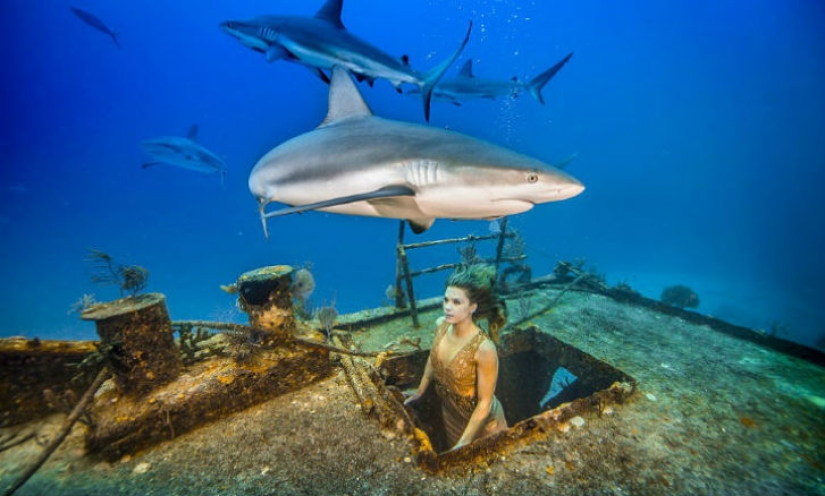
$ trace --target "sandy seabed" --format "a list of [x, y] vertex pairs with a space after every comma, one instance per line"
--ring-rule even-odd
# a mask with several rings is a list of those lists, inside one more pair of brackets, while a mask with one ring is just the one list
[[[18, 495], [296, 495], [624, 495], [629, 494], [798, 495], [825, 494], [825, 368], [680, 319], [594, 294], [569, 292], [553, 311], [531, 320], [531, 324], [636, 378], [639, 390], [632, 401], [584, 418], [584, 423], [554, 432], [531, 444], [518, 446], [473, 469], [434, 474], [418, 468], [409, 439], [381, 430], [378, 424], [364, 415], [339, 367], [330, 378], [212, 423], [112, 464], [84, 453], [85, 426], [79, 424], [49, 461], [18, 491]], [[422, 338], [422, 346], [429, 347], [435, 311], [422, 316], [423, 328], [414, 331], [407, 319], [374, 326], [351, 336], [364, 349], [377, 350], [403, 336]], [[0, 453], [0, 490], [7, 488], [43, 448], [34, 440]], [[36, 430], [41, 441], [56, 432], [64, 416], [58, 414], [15, 430]], [[555, 297], [557, 291], [544, 289], [528, 295], [536, 306]]]

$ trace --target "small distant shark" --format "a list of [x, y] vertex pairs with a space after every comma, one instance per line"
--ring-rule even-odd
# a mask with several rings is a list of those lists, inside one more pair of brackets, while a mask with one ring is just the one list
[[378, 78], [387, 80], [400, 92], [400, 86], [405, 83], [417, 86], [423, 98], [425, 118], [429, 122], [431, 93], [433, 89], [447, 70], [458, 57], [468, 41], [472, 23], [459, 48], [450, 57], [426, 73], [420, 73], [410, 66], [407, 57], [395, 58], [352, 34], [346, 29], [341, 20], [342, 0], [328, 0], [313, 17], [291, 16], [264, 16], [245, 21], [233, 20], [223, 22], [219, 25], [223, 31], [239, 40], [242, 44], [264, 54], [267, 61], [287, 60], [305, 65], [328, 84], [329, 78], [323, 70], [330, 70], [337, 65], [349, 70], [359, 81], [367, 81], [371, 86]]
[[[251, 172], [248, 183], [251, 193], [258, 199], [264, 231], [268, 238], [266, 220], [271, 217], [314, 210], [343, 214], [406, 219], [415, 233], [426, 231], [437, 218], [464, 219], [492, 219], [529, 210], [536, 204], [567, 199], [577, 195], [585, 189], [580, 182], [566, 173], [540, 161], [465, 135], [427, 126], [374, 117], [345, 68], [335, 67], [332, 72], [327, 116], [318, 128], [293, 138], [274, 148], [258, 161]], [[277, 202], [291, 206], [271, 213], [265, 213], [266, 204]]]
[[141, 141], [142, 150], [151, 157], [153, 161], [142, 164], [143, 168], [164, 164], [178, 167], [206, 174], [219, 173], [223, 185], [225, 178], [226, 166], [224, 161], [208, 149], [197, 143], [198, 125], [194, 124], [185, 137], [167, 136]]
[[101, 32], [110, 36], [118, 48], [121, 47], [117, 38], [117, 34], [105, 25], [99, 18], [92, 14], [83, 10], [77, 8], [71, 7], [71, 11], [85, 23]]
[[[522, 91], [528, 91], [539, 103], [544, 104], [544, 100], [541, 92], [543, 88], [562, 67], [569, 61], [573, 54], [573, 51], [551, 67], [528, 81], [524, 82], [515, 77], [509, 80], [497, 80], [477, 78], [473, 73], [472, 66], [472, 59], [466, 61], [458, 76], [440, 81], [432, 92], [435, 97], [449, 100], [456, 105], [460, 105], [460, 101], [472, 98], [481, 98], [494, 99], [500, 96], [509, 96], [516, 97]], [[417, 90], [413, 90], [408, 93], [417, 93]]]

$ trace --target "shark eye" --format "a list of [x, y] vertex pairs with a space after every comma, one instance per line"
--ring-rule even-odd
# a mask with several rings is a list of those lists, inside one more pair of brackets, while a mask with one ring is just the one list
[[532, 173], [528, 173], [527, 178], [528, 183], [534, 183], [538, 182], [539, 178], [538, 174], [534, 172], [530, 172]]

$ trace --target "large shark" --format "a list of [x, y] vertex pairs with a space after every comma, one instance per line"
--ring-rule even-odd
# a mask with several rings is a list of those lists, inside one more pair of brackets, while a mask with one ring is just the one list
[[[536, 204], [567, 199], [577, 195], [585, 189], [580, 182], [566, 173], [538, 160], [465, 135], [428, 126], [384, 119], [374, 116], [345, 69], [337, 67], [332, 70], [327, 116], [318, 128], [293, 138], [274, 148], [258, 161], [249, 177], [249, 189], [259, 202], [264, 231], [267, 236], [267, 218], [313, 210], [343, 214], [406, 219], [415, 233], [426, 231], [437, 218], [464, 219], [492, 219], [529, 210]], [[291, 206], [267, 214], [264, 208], [273, 201]]]
[[[483, 98], [494, 99], [500, 96], [509, 96], [516, 97], [521, 91], [528, 91], [539, 103], [544, 104], [544, 100], [541, 92], [543, 88], [558, 71], [569, 61], [573, 54], [572, 52], [554, 65], [528, 81], [522, 81], [515, 77], [509, 80], [499, 80], [478, 78], [473, 74], [472, 59], [467, 60], [463, 66], [458, 76], [441, 80], [433, 90], [434, 97], [450, 100], [453, 104], [460, 105], [460, 101], [472, 98]], [[408, 93], [417, 93], [417, 90], [413, 90]]]
[[143, 168], [164, 164], [183, 168], [206, 174], [212, 174], [216, 173], [220, 175], [222, 184], [225, 180], [226, 166], [224, 161], [215, 154], [201, 145], [197, 141], [198, 125], [194, 124], [190, 129], [186, 137], [166, 136], [141, 141], [142, 150], [151, 157], [152, 161], [142, 165]]
[[378, 78], [388, 80], [399, 92], [402, 84], [416, 85], [423, 98], [425, 119], [429, 121], [429, 112], [432, 90], [447, 70], [458, 57], [469, 39], [471, 24], [460, 46], [451, 56], [426, 73], [421, 73], [410, 66], [406, 57], [396, 58], [350, 33], [341, 22], [342, 0], [327, 0], [313, 17], [291, 16], [263, 16], [248, 20], [231, 20], [220, 23], [221, 29], [255, 51], [264, 53], [267, 61], [285, 60], [299, 63], [308, 67], [326, 82], [330, 80], [325, 71], [337, 65], [349, 70], [360, 81], [366, 80], [370, 85]]

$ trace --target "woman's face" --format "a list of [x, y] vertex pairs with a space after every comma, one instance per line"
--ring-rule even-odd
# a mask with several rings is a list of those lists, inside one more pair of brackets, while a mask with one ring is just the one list
[[457, 287], [449, 286], [445, 292], [443, 303], [443, 308], [446, 322], [450, 324], [456, 324], [471, 318], [477, 307], [477, 303], [471, 303], [469, 298], [465, 290]]

